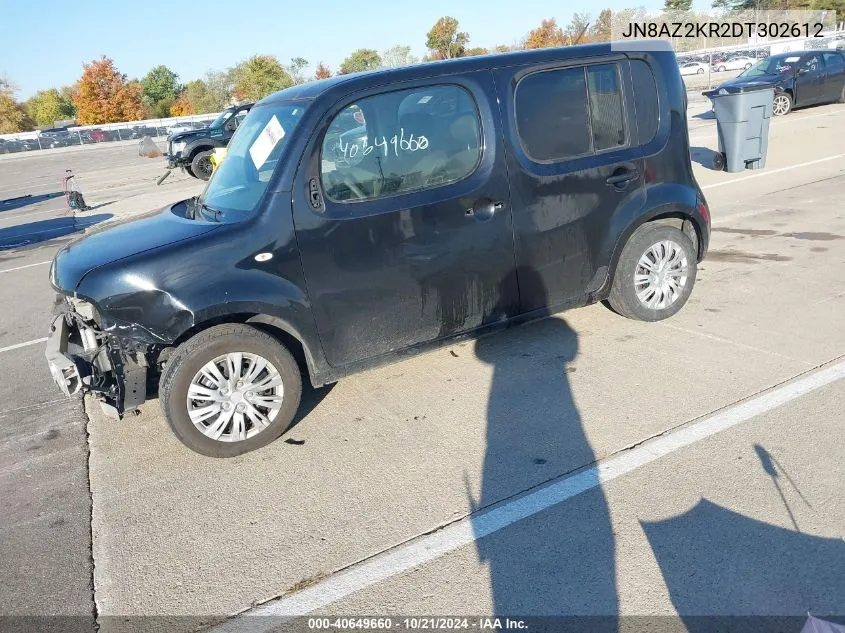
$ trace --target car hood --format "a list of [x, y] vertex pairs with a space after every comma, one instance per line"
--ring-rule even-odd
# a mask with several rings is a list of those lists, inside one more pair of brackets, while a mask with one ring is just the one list
[[191, 220], [178, 213], [175, 208], [185, 205], [179, 204], [133, 219], [98, 227], [83, 237], [68, 244], [57, 253], [51, 267], [50, 279], [54, 287], [61, 292], [68, 294], [75, 292], [83, 278], [91, 271], [114, 262], [146, 251], [192, 238], [218, 229], [221, 224], [198, 219]]
[[193, 129], [191, 130], [180, 132], [170, 135], [170, 140], [176, 142], [189, 141], [197, 138], [201, 138], [209, 136], [211, 132], [211, 128], [206, 127], [206, 128]]
[[747, 86], [751, 87], [755, 86], [764, 87], [772, 87], [781, 83], [787, 79], [779, 75], [761, 75], [763, 76], [743, 77], [738, 77], [720, 84], [719, 88], [727, 86]]

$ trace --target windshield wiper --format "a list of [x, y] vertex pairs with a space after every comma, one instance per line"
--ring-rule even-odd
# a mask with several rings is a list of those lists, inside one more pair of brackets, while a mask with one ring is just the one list
[[220, 216], [222, 216], [223, 212], [222, 210], [211, 207], [204, 202], [198, 202], [197, 206], [198, 206], [202, 215], [212, 221], [220, 222]]

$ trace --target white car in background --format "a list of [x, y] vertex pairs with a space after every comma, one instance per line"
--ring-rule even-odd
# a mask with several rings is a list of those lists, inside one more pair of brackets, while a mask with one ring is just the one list
[[741, 70], [748, 69], [758, 61], [754, 58], [741, 56], [743, 57], [736, 57], [726, 60], [714, 63], [712, 68], [718, 72], [722, 72], [730, 70]]
[[687, 62], [679, 65], [681, 75], [691, 75], [702, 74], [706, 73], [708, 69], [708, 64], [701, 62]]

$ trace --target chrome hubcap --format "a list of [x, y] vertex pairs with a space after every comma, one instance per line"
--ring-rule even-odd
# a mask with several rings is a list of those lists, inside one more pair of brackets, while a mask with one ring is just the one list
[[781, 95], [774, 98], [773, 109], [774, 114], [778, 115], [782, 115], [787, 111], [788, 107], [788, 102], [787, 98]]
[[249, 439], [267, 428], [279, 413], [283, 400], [283, 384], [279, 372], [272, 363], [258, 355], [240, 352], [233, 352], [216, 358], [204, 365], [191, 381], [187, 396], [187, 406], [189, 417], [198, 430], [211, 439], [224, 442], [235, 442]]
[[676, 242], [669, 240], [663, 240], [653, 245], [643, 254], [639, 260], [634, 273], [634, 283], [635, 291], [639, 300], [645, 307], [655, 310], [665, 309], [674, 303], [681, 295], [688, 279], [689, 263], [685, 252]]

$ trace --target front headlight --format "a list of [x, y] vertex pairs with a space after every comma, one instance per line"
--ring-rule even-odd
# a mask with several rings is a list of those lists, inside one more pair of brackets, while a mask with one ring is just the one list
[[186, 145], [186, 142], [176, 142], [172, 143], [172, 153], [175, 154], [181, 153], [184, 149]]

